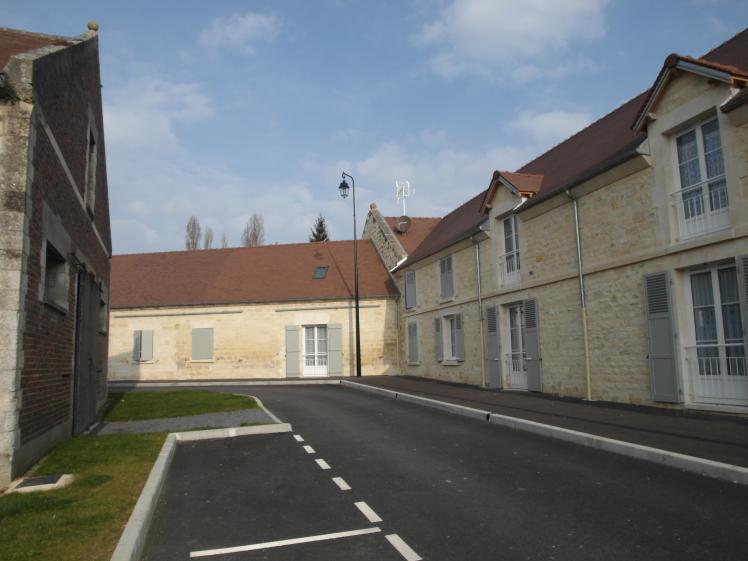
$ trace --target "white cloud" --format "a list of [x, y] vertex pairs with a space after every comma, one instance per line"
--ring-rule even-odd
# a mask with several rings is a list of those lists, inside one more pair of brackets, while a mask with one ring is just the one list
[[106, 90], [104, 110], [106, 137], [109, 146], [137, 147], [146, 146], [165, 148], [172, 148], [178, 145], [174, 127], [175, 123], [190, 123], [210, 117], [214, 111], [209, 99], [200, 86], [193, 83], [170, 82], [145, 76], [114, 88]]
[[593, 120], [590, 114], [583, 112], [574, 112], [558, 110], [533, 113], [531, 112], [522, 112], [508, 125], [512, 129], [524, 133], [527, 137], [531, 138], [540, 149], [546, 149], [560, 142], [590, 124]]
[[282, 21], [278, 16], [252, 12], [214, 18], [206, 29], [200, 32], [198, 39], [198, 43], [203, 46], [213, 48], [230, 47], [249, 55], [254, 54], [254, 44], [260, 41], [271, 41], [277, 37], [282, 27]]
[[573, 43], [603, 37], [605, 30], [604, 10], [609, 0], [454, 0], [444, 8], [436, 19], [424, 25], [413, 37], [415, 44], [438, 50], [431, 60], [431, 67], [436, 73], [450, 79], [465, 73], [490, 76], [498, 72], [508, 71], [511, 75], [513, 70], [525, 67], [519, 73], [520, 78], [526, 80], [555, 70], [560, 53], [567, 53]]

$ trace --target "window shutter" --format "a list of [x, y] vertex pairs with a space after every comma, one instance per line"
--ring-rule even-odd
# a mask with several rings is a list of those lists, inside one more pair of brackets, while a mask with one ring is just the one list
[[527, 374], [527, 382], [528, 390], [533, 391], [542, 391], [541, 374], [541, 363], [538, 328], [538, 320], [537, 299], [523, 300], [524, 324], [522, 328], [525, 353], [525, 362]]
[[644, 276], [645, 305], [648, 339], [649, 361], [651, 377], [652, 395], [654, 401], [677, 403], [680, 402], [675, 356], [674, 334], [672, 323], [672, 310], [670, 290], [670, 274], [668, 270]]
[[454, 282], [453, 275], [452, 258], [451, 256], [446, 259], [445, 268], [445, 275], [447, 283], [447, 291], [446, 298], [451, 298], [454, 294]]
[[327, 326], [327, 335], [328, 339], [327, 343], [328, 353], [328, 374], [338, 376], [342, 375], [343, 368], [342, 345], [342, 326], [339, 324], [332, 324]]
[[296, 377], [300, 376], [301, 361], [300, 360], [301, 356], [300, 349], [300, 330], [299, 326], [293, 325], [288, 325], [285, 329], [285, 334], [286, 352], [285, 356], [286, 360], [286, 377]]
[[143, 330], [141, 333], [141, 344], [140, 361], [149, 361], [153, 360], [153, 330]]
[[133, 332], [133, 347], [132, 360], [135, 362], [139, 362], [141, 359], [141, 349], [142, 333], [139, 329]]
[[487, 382], [488, 388], [497, 388], [501, 387], [501, 370], [499, 330], [498, 309], [497, 305], [491, 305], [486, 307], [485, 311], [486, 323], [486, 362]]
[[465, 357], [464, 344], [464, 339], [462, 321], [462, 314], [455, 314], [455, 324], [456, 356], [455, 358], [459, 361], [464, 361]]
[[194, 328], [192, 331], [192, 360], [209, 360], [213, 359], [213, 328]]
[[414, 308], [417, 304], [416, 295], [416, 275], [415, 271], [405, 271], [405, 303], [406, 309]]
[[435, 351], [436, 359], [439, 363], [443, 361], [443, 341], [441, 329], [441, 318], [437, 317], [435, 320]]
[[440, 295], [441, 299], [446, 299], [446, 288], [447, 290], [446, 283], [446, 262], [443, 258], [439, 263], [440, 269]]
[[737, 265], [737, 270], [739, 293], [739, 297], [743, 334], [745, 346], [745, 356], [748, 357], [748, 254], [736, 257]]
[[418, 325], [416, 322], [408, 323], [408, 363], [417, 363], [419, 358], [418, 339]]

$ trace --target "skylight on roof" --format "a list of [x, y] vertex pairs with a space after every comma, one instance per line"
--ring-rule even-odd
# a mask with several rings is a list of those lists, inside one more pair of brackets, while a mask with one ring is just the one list
[[316, 267], [314, 272], [313, 277], [314, 280], [318, 280], [325, 279], [327, 274], [328, 268], [327, 266], [320, 266]]

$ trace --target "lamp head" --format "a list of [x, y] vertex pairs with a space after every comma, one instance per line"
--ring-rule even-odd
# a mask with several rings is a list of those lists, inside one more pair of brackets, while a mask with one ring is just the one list
[[340, 194], [342, 198], [347, 198], [349, 193], [350, 187], [345, 179], [343, 179], [340, 184], [339, 187]]

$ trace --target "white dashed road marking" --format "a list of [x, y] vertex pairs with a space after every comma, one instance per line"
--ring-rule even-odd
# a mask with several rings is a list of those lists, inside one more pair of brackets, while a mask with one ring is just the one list
[[382, 530], [377, 527], [319, 535], [268, 542], [225, 548], [196, 551], [190, 552], [190, 558], [204, 557], [271, 548], [306, 543], [329, 540], [344, 538], [367, 534], [377, 533]]
[[302, 447], [304, 448], [304, 450], [309, 454], [314, 454], [315, 452], [314, 448], [312, 446], [306, 445]]
[[293, 436], [296, 441], [298, 442], [302, 442], [305, 440], [300, 435], [296, 434], [293, 435]]
[[402, 556], [407, 561], [422, 561], [422, 558], [412, 549], [396, 534], [392, 534], [384, 536], [391, 544]]
[[340, 489], [340, 490], [344, 491], [351, 490], [351, 488], [347, 483], [342, 477], [333, 477], [332, 479]]
[[382, 522], [382, 520], [373, 509], [370, 508], [366, 502], [362, 501], [354, 503], [355, 505], [368, 520], [369, 522], [373, 523]]
[[323, 459], [316, 459], [315, 461], [319, 466], [322, 470], [327, 470], [331, 469], [330, 465]]

